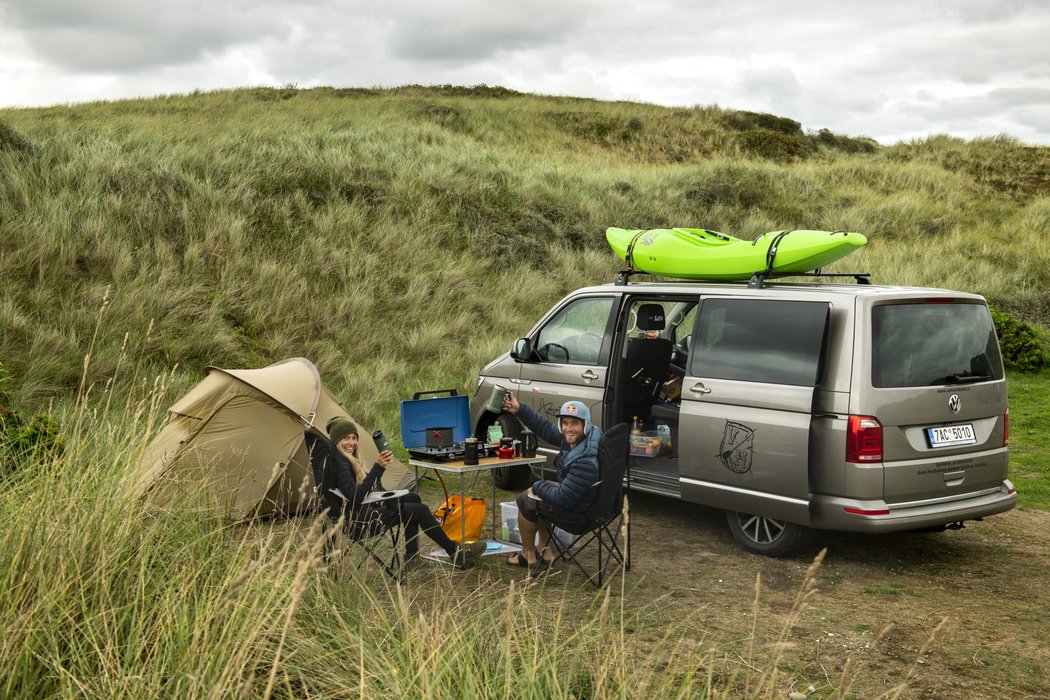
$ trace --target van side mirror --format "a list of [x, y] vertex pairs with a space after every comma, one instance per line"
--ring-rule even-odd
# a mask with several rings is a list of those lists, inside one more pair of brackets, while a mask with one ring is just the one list
[[513, 359], [518, 362], [526, 362], [531, 360], [533, 353], [533, 346], [530, 338], [527, 337], [516, 340], [512, 348], [510, 354]]

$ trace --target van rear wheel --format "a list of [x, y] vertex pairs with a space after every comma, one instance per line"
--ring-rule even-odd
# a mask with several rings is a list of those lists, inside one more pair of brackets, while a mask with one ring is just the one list
[[801, 550], [810, 542], [813, 533], [811, 529], [797, 524], [764, 516], [727, 511], [727, 519], [729, 528], [737, 542], [749, 551], [772, 557], [782, 557], [789, 556]]

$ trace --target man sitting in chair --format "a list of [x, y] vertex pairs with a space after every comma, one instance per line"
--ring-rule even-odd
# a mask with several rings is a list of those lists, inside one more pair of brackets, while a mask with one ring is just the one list
[[[559, 412], [557, 425], [521, 403], [513, 393], [507, 392], [502, 409], [515, 415], [539, 437], [551, 444], [561, 445], [555, 460], [557, 481], [540, 480], [517, 497], [518, 523], [522, 541], [522, 551], [507, 558], [507, 564], [531, 569], [533, 576], [541, 573], [553, 558], [549, 545], [551, 533], [546, 524], [539, 518], [539, 514], [564, 521], [586, 520], [588, 510], [597, 495], [593, 486], [599, 479], [598, 451], [602, 430], [592, 425], [589, 408], [581, 401], [569, 401], [563, 404]], [[533, 499], [533, 494], [541, 500]]]

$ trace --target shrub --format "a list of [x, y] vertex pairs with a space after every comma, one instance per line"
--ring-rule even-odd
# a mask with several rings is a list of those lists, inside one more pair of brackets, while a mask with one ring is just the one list
[[780, 162], [788, 161], [803, 157], [808, 154], [809, 146], [801, 137], [760, 127], [756, 127], [743, 132], [737, 135], [737, 140], [744, 150], [756, 156]]
[[1033, 326], [1005, 312], [992, 309], [991, 313], [999, 339], [1004, 365], [1009, 368], [1025, 372], [1035, 372], [1050, 364], [1048, 356], [1048, 347]]
[[0, 362], [0, 478], [4, 477], [27, 457], [40, 452], [62, 452], [62, 441], [58, 424], [46, 414], [37, 414], [26, 420], [19, 412], [8, 406], [5, 388], [8, 376], [4, 367]]
[[790, 136], [802, 136], [801, 123], [791, 119], [771, 114], [746, 111], [734, 111], [723, 114], [722, 123], [727, 129], [744, 132], [759, 129], [771, 131]]

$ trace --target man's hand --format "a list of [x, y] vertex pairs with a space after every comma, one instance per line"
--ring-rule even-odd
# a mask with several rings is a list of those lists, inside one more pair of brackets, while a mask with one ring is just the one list
[[503, 406], [503, 410], [513, 414], [517, 414], [520, 408], [520, 403], [516, 396], [511, 392], [509, 391], [505, 394]]

